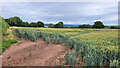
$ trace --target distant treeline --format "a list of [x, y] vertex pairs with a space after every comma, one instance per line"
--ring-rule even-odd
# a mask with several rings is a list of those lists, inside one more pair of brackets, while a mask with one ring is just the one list
[[[103, 22], [99, 21], [96, 21], [96, 23], [95, 21], [93, 25], [85, 24], [77, 26], [65, 27], [63, 22], [58, 22], [57, 24], [53, 24], [51, 22], [48, 26], [48, 28], [108, 28], [115, 29], [119, 29], [120, 27], [116, 26], [104, 26]], [[11, 26], [24, 27], [44, 27], [44, 22], [41, 21], [28, 23], [29, 22], [23, 22], [19, 17], [15, 16], [16, 17], [11, 17], [7, 19], [3, 19]]]
[[[95, 25], [93, 26], [93, 25], [89, 25], [89, 24], [83, 24], [83, 25], [80, 25], [75, 27], [71, 27], [71, 28], [109, 28], [109, 29], [120, 29], [120, 26], [101, 26], [101, 27], [100, 26], [97, 26]], [[96, 26], [96, 27], [95, 27]]]
[[[41, 21], [28, 23], [29, 22], [23, 22], [19, 17], [15, 16], [16, 17], [11, 17], [7, 19], [3, 19], [11, 26], [24, 27], [44, 27], [44, 23], [42, 22]], [[64, 28], [63, 22], [60, 22], [54, 25], [52, 24], [49, 24], [49, 27], [52, 28]]]

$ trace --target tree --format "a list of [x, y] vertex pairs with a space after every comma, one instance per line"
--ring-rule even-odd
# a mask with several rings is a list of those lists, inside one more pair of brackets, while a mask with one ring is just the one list
[[15, 16], [16, 17], [10, 17], [9, 19], [5, 19], [6, 22], [11, 26], [21, 26], [22, 21], [23, 22], [19, 17]]
[[48, 25], [49, 28], [53, 28], [54, 26], [52, 23]]
[[19, 26], [24, 27], [28, 27], [29, 26], [28, 22], [23, 22], [19, 24], [21, 25]]
[[104, 28], [104, 24], [100, 21], [97, 21], [93, 23], [95, 24], [91, 27], [94, 28]]
[[35, 22], [31, 22], [29, 26], [32, 27], [37, 27], [37, 23]]
[[79, 25], [79, 28], [91, 28], [92, 26], [88, 24], [82, 24], [84, 25]]
[[12, 26], [21, 26], [19, 25], [23, 22], [22, 21], [19, 17], [16, 16], [14, 17], [9, 18], [9, 21], [10, 19], [11, 23], [15, 24]]
[[44, 27], [44, 23], [40, 21], [37, 22], [37, 27]]
[[9, 19], [5, 19], [5, 20], [11, 27], [13, 25]]
[[63, 22], [60, 22], [56, 24], [55, 23], [54, 28], [64, 28], [64, 26]]
[[119, 27], [115, 26], [111, 26], [110, 29], [117, 29]]

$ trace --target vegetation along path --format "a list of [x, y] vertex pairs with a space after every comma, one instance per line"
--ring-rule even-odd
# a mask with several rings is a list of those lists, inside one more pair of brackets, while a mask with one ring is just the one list
[[18, 41], [18, 43], [12, 44], [10, 48], [9, 46], [8, 50], [7, 48], [5, 52], [3, 52], [2, 56], [3, 66], [53, 66], [54, 64], [54, 62], [58, 56], [59, 58], [60, 56], [65, 54], [67, 48], [65, 47], [67, 46], [62, 46], [59, 44], [55, 44], [49, 43], [51, 44], [46, 44], [45, 41], [41, 40], [43, 39], [39, 39], [35, 42], [33, 42], [29, 40], [20, 39], [22, 40]]

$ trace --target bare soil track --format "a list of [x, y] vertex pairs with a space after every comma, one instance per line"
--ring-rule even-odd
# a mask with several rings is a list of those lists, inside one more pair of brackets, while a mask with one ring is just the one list
[[35, 42], [31, 42], [33, 41], [21, 39], [19, 42], [12, 45], [7, 49], [6, 50], [2, 55], [2, 65], [5, 66], [54, 66], [55, 63], [54, 62], [58, 56], [59, 57], [60, 57], [64, 55], [67, 49], [67, 47], [65, 46], [63, 46], [59, 44], [55, 44], [49, 43], [51, 44], [46, 44], [45, 41], [41, 40], [43, 39], [39, 39]]

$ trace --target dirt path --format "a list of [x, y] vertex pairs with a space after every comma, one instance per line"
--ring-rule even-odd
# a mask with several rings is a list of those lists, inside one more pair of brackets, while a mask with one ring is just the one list
[[[32, 41], [22, 39], [20, 43], [20, 40], [18, 43], [11, 45], [11, 47], [6, 50], [2, 55], [2, 62], [3, 66], [53, 66], [55, 64], [54, 61], [56, 58], [62, 55], [64, 55], [65, 51], [66, 53], [67, 48], [66, 46], [62, 46], [59, 44], [56, 45], [56, 44], [49, 43], [51, 44], [46, 44], [45, 41], [44, 41], [41, 39], [39, 39], [35, 42], [30, 42]], [[31, 57], [30, 55], [31, 52]]]

